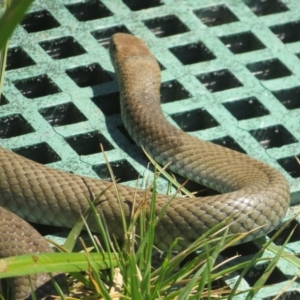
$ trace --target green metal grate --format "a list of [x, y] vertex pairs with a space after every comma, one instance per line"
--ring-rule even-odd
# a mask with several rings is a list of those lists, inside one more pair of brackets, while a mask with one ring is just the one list
[[[49, 1], [37, 0], [13, 36], [10, 45], [4, 91], [0, 108], [0, 145], [38, 162], [71, 172], [94, 177], [107, 178], [108, 173], [98, 144], [102, 143], [116, 175], [124, 184], [135, 185], [139, 173], [145, 180], [151, 172], [146, 170], [147, 162], [141, 151], [131, 140], [122, 124], [118, 101], [118, 90], [107, 50], [110, 36], [117, 32], [131, 33], [144, 39], [159, 61], [162, 71], [162, 85], [161, 89], [162, 109], [170, 122], [195, 136], [248, 154], [266, 162], [281, 171], [290, 183], [292, 204], [300, 203], [300, 167], [297, 159], [300, 155], [300, 99], [300, 33], [300, 2], [296, 0], [201, 0], [151, 0], [147, 1], [131, 0], [55, 0]], [[285, 261], [281, 260], [268, 283], [277, 283], [276, 287], [267, 287], [261, 290], [255, 299], [271, 300], [271, 295], [276, 295], [298, 271]], [[232, 250], [242, 254], [242, 259], [259, 251], [256, 244], [250, 243]], [[245, 278], [240, 288], [247, 288], [266, 265], [258, 265]], [[283, 296], [291, 299], [300, 299], [299, 283], [295, 282]], [[298, 252], [300, 233], [297, 229], [286, 251]], [[161, 178], [158, 186], [160, 191], [166, 192], [166, 182]], [[299, 210], [296, 206], [291, 209], [291, 215]], [[227, 282], [232, 284], [236, 278], [228, 278]]]

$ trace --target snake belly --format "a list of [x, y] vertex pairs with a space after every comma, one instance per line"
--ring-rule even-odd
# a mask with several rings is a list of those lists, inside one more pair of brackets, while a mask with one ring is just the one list
[[[243, 241], [252, 240], [273, 230], [282, 221], [289, 207], [289, 185], [280, 173], [266, 164], [241, 153], [192, 137], [172, 125], [165, 119], [160, 106], [160, 71], [157, 61], [141, 39], [128, 34], [119, 33], [112, 36], [110, 43], [110, 53], [119, 85], [122, 118], [127, 130], [137, 144], [144, 147], [149, 154], [159, 163], [163, 165], [171, 162], [169, 169], [189, 179], [221, 192], [223, 194], [208, 197], [187, 199], [176, 197], [172, 200], [156, 229], [155, 245], [162, 250], [166, 250], [175, 238], [179, 237], [177, 250], [182, 250], [208, 230], [232, 214], [234, 222], [230, 227], [230, 233], [250, 233]], [[110, 233], [118, 239], [123, 239], [123, 232], [120, 209], [115, 188], [110, 182], [80, 176], [52, 169], [27, 159], [0, 147], [0, 214], [2, 215], [0, 223], [0, 256], [3, 257], [33, 252], [37, 253], [47, 251], [48, 247], [31, 249], [28, 244], [42, 244], [40, 234], [33, 234], [30, 228], [22, 232], [23, 222], [20, 218], [37, 223], [46, 224], [71, 228], [80, 216], [89, 206], [86, 198], [90, 196], [89, 189], [96, 196], [106, 190], [97, 203], [97, 209], [105, 218]], [[122, 207], [126, 217], [130, 218], [133, 205], [137, 206], [145, 201], [150, 204], [151, 196], [140, 190], [118, 185], [118, 193], [122, 201]], [[157, 195], [156, 209], [157, 215], [170, 198], [164, 195]], [[19, 282], [19, 278], [12, 281], [17, 289], [29, 289], [28, 285]], [[92, 230], [96, 228], [91, 219], [89, 224]], [[11, 299], [25, 299], [16, 295]], [[14, 237], [12, 242], [13, 232], [20, 233]], [[14, 231], [7, 231], [10, 226]], [[18, 248], [15, 252], [10, 248]], [[18, 217], [8, 211], [14, 212]]]

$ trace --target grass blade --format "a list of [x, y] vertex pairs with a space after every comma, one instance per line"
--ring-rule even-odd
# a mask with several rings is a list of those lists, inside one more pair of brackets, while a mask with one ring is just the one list
[[[29, 254], [5, 258], [0, 260], [0, 279], [3, 278], [13, 277], [48, 272], [76, 272], [89, 269], [89, 264], [84, 253], [46, 253], [42, 254]], [[89, 253], [89, 258], [90, 264], [101, 270], [109, 268], [111, 266], [117, 266], [117, 259], [115, 254], [111, 254], [111, 259], [106, 253]]]
[[35, 0], [21, 0], [23, 1], [15, 0], [11, 0], [0, 20], [0, 30], [1, 34], [0, 45], [0, 50], [2, 51], [9, 38], [18, 24], [22, 21], [23, 18], [25, 13], [33, 2]]

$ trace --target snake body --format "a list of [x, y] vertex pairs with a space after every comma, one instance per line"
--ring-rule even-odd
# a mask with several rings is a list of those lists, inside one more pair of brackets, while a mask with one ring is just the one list
[[[160, 70], [156, 60], [142, 40], [131, 35], [118, 33], [113, 36], [110, 43], [110, 53], [119, 84], [121, 99], [121, 112], [123, 121], [128, 132], [139, 146], [143, 146], [150, 155], [163, 166], [171, 161], [169, 168], [176, 173], [221, 192], [221, 195], [188, 199], [177, 197], [172, 200], [156, 229], [155, 245], [165, 251], [175, 238], [181, 237], [176, 249], [181, 250], [209, 229], [230, 215], [234, 215], [235, 223], [230, 226], [230, 233], [244, 233], [252, 231], [243, 241], [252, 240], [274, 229], [281, 221], [285, 215], [289, 206], [289, 186], [284, 177], [277, 171], [269, 166], [246, 155], [194, 138], [171, 125], [165, 118], [160, 107]], [[0, 149], [0, 212], [2, 216], [0, 226], [0, 253], [1, 257], [16, 255], [26, 252], [36, 253], [50, 251], [37, 232], [35, 232], [19, 218], [38, 223], [67, 227], [72, 227], [81, 214], [89, 205], [86, 199], [89, 195], [87, 185], [95, 196], [106, 190], [97, 203], [97, 210], [103, 213], [110, 232], [118, 238], [122, 239], [123, 233], [120, 211], [115, 189], [109, 182], [79, 176], [52, 169], [24, 158], [4, 149]], [[137, 207], [146, 199], [146, 203], [150, 204], [151, 196], [126, 186], [118, 185], [118, 189], [125, 215], [129, 218], [134, 202]], [[164, 195], [157, 195], [156, 212], [159, 213], [169, 198]], [[19, 287], [21, 278], [14, 280], [15, 287]], [[14, 299], [22, 299], [26, 297], [15, 295]], [[32, 241], [35, 247], [28, 246], [28, 241]], [[96, 228], [91, 220], [91, 229]], [[14, 212], [18, 217], [6, 210]]]

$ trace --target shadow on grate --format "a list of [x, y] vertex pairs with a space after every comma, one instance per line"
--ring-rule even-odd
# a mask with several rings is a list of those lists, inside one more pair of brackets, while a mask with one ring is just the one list
[[112, 81], [112, 79], [110, 75], [97, 63], [92, 64], [75, 68], [66, 70], [66, 74], [80, 87], [82, 88], [90, 86], [92, 86], [105, 83]]
[[136, 145], [136, 144], [127, 131], [124, 125], [120, 125], [118, 126], [117, 127], [117, 128], [121, 133], [125, 138], [126, 136], [126, 138], [130, 144], [135, 145]]
[[119, 92], [115, 92], [107, 94], [96, 96], [91, 98], [91, 99], [96, 106], [102, 111], [104, 115], [108, 116], [116, 114], [120, 114], [120, 110], [119, 99], [120, 97]]
[[[178, 101], [190, 98], [192, 95], [176, 80], [170, 80], [161, 84], [160, 91], [161, 99], [161, 103], [166, 103]], [[120, 106], [119, 102], [120, 96], [119, 92], [113, 92], [108, 94], [100, 95], [90, 98], [96, 106], [107, 116], [120, 114]]]
[[[220, 193], [203, 185], [197, 183], [191, 180], [187, 180], [187, 178], [181, 176], [175, 173], [172, 173], [172, 174], [175, 178], [177, 182], [183, 185], [185, 189], [186, 189], [196, 197], [205, 197], [210, 196], [219, 195]], [[154, 172], [155, 171], [153, 166], [151, 164], [150, 169], [150, 170]], [[185, 198], [187, 199], [183, 199], [183, 201], [188, 201], [189, 198]], [[170, 171], [167, 172], [171, 173]]]

